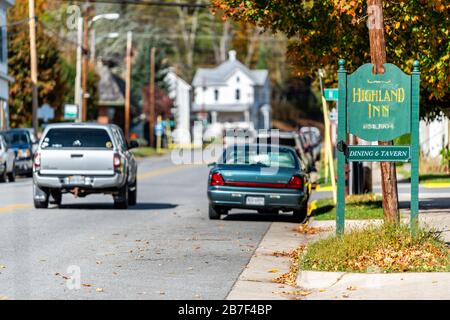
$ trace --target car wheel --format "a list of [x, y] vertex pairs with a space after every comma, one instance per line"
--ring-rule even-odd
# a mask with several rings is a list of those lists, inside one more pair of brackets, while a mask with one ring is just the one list
[[41, 208], [48, 208], [49, 200], [49, 193], [44, 190], [40, 188], [33, 183], [33, 191], [34, 207], [38, 209]]
[[126, 209], [128, 208], [128, 204], [129, 188], [127, 183], [125, 183], [123, 187], [122, 187], [118, 190], [118, 194], [115, 196], [114, 197], [114, 207], [117, 209]]
[[132, 186], [129, 187], [128, 196], [128, 204], [131, 206], [135, 206], [137, 203], [137, 181], [135, 181]]
[[12, 173], [11, 171], [8, 175], [8, 181], [11, 182], [15, 182], [16, 176], [16, 171], [14, 167], [13, 168]]
[[306, 204], [300, 208], [293, 211], [293, 215], [296, 221], [300, 223], [305, 223], [307, 219], [307, 204]]
[[0, 175], [0, 182], [2, 183], [7, 181], [7, 176], [6, 167], [5, 165], [5, 169], [3, 173], [1, 174]]
[[62, 203], [62, 195], [61, 191], [57, 190], [51, 192], [51, 196], [53, 199], [53, 201], [52, 202], [58, 206], [60, 206]]
[[209, 219], [212, 220], [219, 220], [221, 217], [221, 210], [217, 207], [214, 206], [210, 204], [209, 207]]

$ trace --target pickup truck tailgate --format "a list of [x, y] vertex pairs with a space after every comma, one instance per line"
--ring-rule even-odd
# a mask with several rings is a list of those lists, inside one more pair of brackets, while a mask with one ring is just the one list
[[60, 175], [64, 176], [69, 175], [83, 175], [87, 176], [91, 175], [98, 176], [106, 176], [114, 174], [114, 152], [111, 150], [88, 150], [52, 149], [45, 150], [41, 150], [41, 167], [40, 174], [45, 175]]

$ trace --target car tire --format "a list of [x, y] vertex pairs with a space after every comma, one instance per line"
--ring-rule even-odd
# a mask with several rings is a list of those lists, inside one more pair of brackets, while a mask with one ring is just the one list
[[8, 182], [15, 182], [16, 176], [16, 171], [14, 167], [16, 166], [14, 165], [12, 172], [8, 173]]
[[128, 196], [128, 204], [131, 206], [135, 206], [137, 203], [137, 182], [136, 180], [130, 188], [129, 187]]
[[121, 187], [118, 191], [118, 195], [116, 196], [114, 196], [114, 207], [117, 209], [127, 209], [128, 207], [129, 192], [129, 188], [127, 183], [125, 183], [123, 187]]
[[7, 181], [7, 177], [6, 166], [5, 169], [3, 173], [1, 174], [0, 175], [0, 183], [6, 182]]
[[209, 212], [209, 219], [212, 220], [219, 220], [221, 217], [221, 209], [220, 209], [217, 207], [210, 204], [209, 207], [208, 214]]
[[[49, 196], [48, 192], [40, 188], [33, 183], [33, 193], [34, 207], [37, 209], [48, 208], [49, 200]], [[41, 199], [37, 199], [38, 195]]]
[[307, 204], [306, 204], [299, 209], [294, 210], [293, 213], [294, 218], [296, 221], [297, 222], [301, 223], [305, 223], [307, 219]]
[[55, 205], [60, 206], [62, 203], [62, 195], [61, 191], [57, 190], [51, 192], [51, 196], [53, 200], [52, 203], [57, 204]]

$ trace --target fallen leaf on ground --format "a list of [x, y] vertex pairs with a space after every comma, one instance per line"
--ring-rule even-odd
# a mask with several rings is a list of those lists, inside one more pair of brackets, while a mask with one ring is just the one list
[[271, 270], [270, 268], [267, 272], [271, 273], [275, 273], [279, 272], [279, 269], [273, 268]]
[[88, 284], [82, 284], [82, 286], [87, 287], [91, 287], [94, 285]]
[[6, 266], [4, 265], [0, 265], [0, 269], [6, 269]]
[[100, 292], [98, 293], [104, 292], [104, 289], [102, 288], [96, 288], [96, 292]]
[[312, 293], [312, 291], [300, 290], [296, 290], [298, 291], [283, 291], [284, 294], [300, 296], [306, 296]]
[[346, 290], [353, 291], [357, 290], [357, 288], [353, 286], [350, 286], [346, 288], [348, 289]]

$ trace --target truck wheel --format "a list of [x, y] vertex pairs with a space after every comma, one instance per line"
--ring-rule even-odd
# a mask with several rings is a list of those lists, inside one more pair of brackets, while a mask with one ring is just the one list
[[128, 208], [128, 204], [129, 188], [127, 183], [125, 183], [123, 187], [122, 187], [118, 190], [118, 194], [115, 196], [114, 197], [114, 207], [117, 209], [126, 209]]
[[1, 174], [0, 175], [0, 183], [6, 182], [7, 178], [6, 166], [5, 164], [5, 169], [3, 173]]
[[219, 220], [221, 217], [221, 209], [218, 208], [210, 204], [209, 207], [209, 219], [212, 220]]
[[8, 173], [8, 181], [11, 182], [15, 182], [16, 176], [16, 171], [14, 166], [12, 172]]
[[33, 183], [33, 191], [34, 207], [38, 209], [41, 208], [48, 208], [49, 200], [49, 193], [44, 190], [40, 188]]
[[62, 202], [62, 195], [61, 191], [57, 190], [51, 192], [51, 196], [53, 199], [52, 203], [57, 204], [55, 205], [60, 206]]
[[306, 204], [300, 208], [293, 211], [293, 215], [296, 221], [300, 223], [305, 223], [307, 219], [307, 204]]
[[132, 186], [129, 187], [128, 196], [128, 204], [131, 206], [135, 206], [137, 203], [137, 181], [135, 181]]

